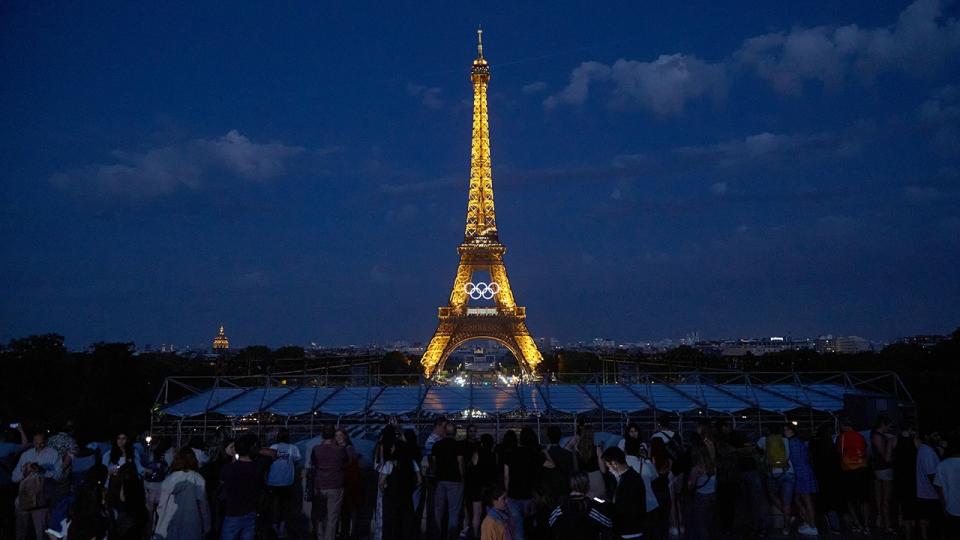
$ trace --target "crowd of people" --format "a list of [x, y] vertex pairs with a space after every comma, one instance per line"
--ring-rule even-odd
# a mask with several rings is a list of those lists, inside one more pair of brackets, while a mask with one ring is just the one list
[[72, 425], [50, 436], [41, 429], [29, 436], [22, 426], [12, 424], [0, 446], [0, 539], [233, 539], [315, 538], [325, 540], [368, 538], [375, 540], [424, 539], [522, 540], [757, 538], [779, 536], [874, 535], [926, 540], [960, 538], [960, 439], [919, 432], [909, 421], [898, 427], [882, 416], [869, 431], [858, 431], [848, 419], [825, 425], [808, 435], [795, 423], [767, 424], [762, 435], [737, 430], [726, 420], [700, 422], [695, 430], [683, 435], [664, 419], [648, 434], [636, 423], [627, 423], [621, 438], [595, 432], [589, 423], [580, 422], [566, 438], [559, 425], [550, 425], [540, 434], [529, 426], [503, 432], [501, 439], [473, 424], [460, 425], [440, 417], [426, 437], [394, 419], [382, 426], [371, 453], [358, 452], [346, 430], [324, 426], [319, 440], [301, 450], [283, 429], [271, 434], [266, 446], [257, 435], [219, 436], [211, 448], [198, 439], [178, 449], [170, 440], [119, 433], [108, 445], [77, 440]]

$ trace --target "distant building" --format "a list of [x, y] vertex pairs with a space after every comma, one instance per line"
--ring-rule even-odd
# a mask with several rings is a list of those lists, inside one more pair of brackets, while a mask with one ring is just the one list
[[817, 338], [816, 345], [816, 351], [822, 354], [832, 353], [841, 354], [854, 354], [864, 352], [873, 351], [873, 346], [869, 341], [859, 336], [836, 336], [828, 335]]
[[920, 345], [924, 349], [936, 346], [939, 343], [948, 339], [948, 336], [940, 335], [916, 335], [914, 336], [902, 337], [897, 339], [896, 342], [902, 344]]
[[228, 339], [225, 334], [224, 327], [222, 324], [219, 328], [219, 333], [214, 339], [212, 343], [212, 347], [214, 351], [227, 351], [229, 348], [229, 343]]

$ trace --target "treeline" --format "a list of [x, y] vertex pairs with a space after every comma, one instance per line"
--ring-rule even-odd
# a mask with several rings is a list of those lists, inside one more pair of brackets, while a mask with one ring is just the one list
[[[121, 429], [136, 431], [148, 428], [150, 412], [166, 377], [194, 375], [253, 375], [329, 367], [335, 373], [352, 374], [350, 366], [362, 363], [382, 375], [416, 375], [419, 371], [419, 359], [396, 352], [374, 357], [308, 357], [302, 348], [253, 346], [226, 355], [187, 357], [161, 352], [134, 354], [134, 343], [95, 343], [83, 352], [67, 352], [62, 335], [48, 334], [14, 339], [0, 351], [0, 423], [24, 422], [33, 427], [55, 428], [72, 419], [89, 437], [103, 438]], [[947, 340], [927, 349], [916, 345], [894, 344], [880, 351], [853, 355], [819, 354], [813, 351], [788, 351], [756, 357], [725, 358], [706, 354], [686, 346], [655, 355], [621, 355], [615, 363], [636, 363], [639, 370], [658, 371], [741, 369], [747, 371], [892, 371], [899, 374], [913, 397], [924, 420], [951, 429], [958, 427], [954, 412], [960, 410], [960, 392], [956, 392], [960, 374], [960, 328]], [[545, 355], [542, 371], [557, 373], [600, 373], [612, 365], [591, 352], [558, 351]]]

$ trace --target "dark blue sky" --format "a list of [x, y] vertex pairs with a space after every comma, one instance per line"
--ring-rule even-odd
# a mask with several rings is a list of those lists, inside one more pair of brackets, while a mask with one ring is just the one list
[[408, 3], [272, 5], [9, 2], [0, 7], [0, 298], [0, 340], [44, 331], [63, 333], [74, 348], [99, 340], [190, 343], [208, 342], [222, 322], [235, 344], [337, 344], [429, 339], [452, 282], [465, 214], [471, 116], [469, 72], [477, 23], [482, 23], [492, 75], [489, 104], [498, 222], [513, 286], [534, 335], [570, 340], [604, 336], [624, 341], [699, 332], [702, 337], [854, 334], [877, 340], [921, 332], [947, 332], [960, 324], [960, 28], [957, 3], [915, 2], [750, 3], [684, 2], [656, 8], [635, 3]]

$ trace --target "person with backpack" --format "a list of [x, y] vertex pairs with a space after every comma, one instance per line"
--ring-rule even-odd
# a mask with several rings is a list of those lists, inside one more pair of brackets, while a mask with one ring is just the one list
[[52, 490], [55, 484], [62, 476], [62, 461], [57, 450], [47, 446], [47, 438], [45, 433], [41, 431], [33, 435], [33, 447], [23, 452], [11, 475], [12, 482], [20, 482], [18, 494], [16, 518], [17, 526], [17, 539], [27, 539], [30, 528], [34, 530], [35, 538], [44, 538]]
[[673, 429], [671, 421], [667, 418], [662, 417], [658, 420], [657, 429], [651, 436], [651, 444], [658, 439], [662, 442], [665, 451], [670, 460], [671, 466], [669, 477], [670, 509], [669, 515], [670, 519], [670, 527], [669, 532], [670, 536], [679, 536], [685, 533], [682, 517], [682, 510], [680, 496], [683, 490], [684, 479], [685, 473], [690, 469], [690, 453], [685, 449], [678, 433]]
[[769, 424], [767, 435], [758, 440], [757, 447], [762, 454], [766, 475], [766, 487], [769, 500], [783, 515], [783, 535], [789, 535], [792, 517], [792, 503], [796, 479], [790, 459], [790, 447], [782, 433], [783, 428], [782, 424]]
[[842, 418], [840, 422], [841, 430], [837, 438], [836, 445], [840, 454], [841, 464], [841, 486], [851, 520], [851, 530], [854, 534], [869, 533], [869, 505], [872, 480], [867, 458], [867, 443], [865, 438], [855, 430], [850, 419]]

